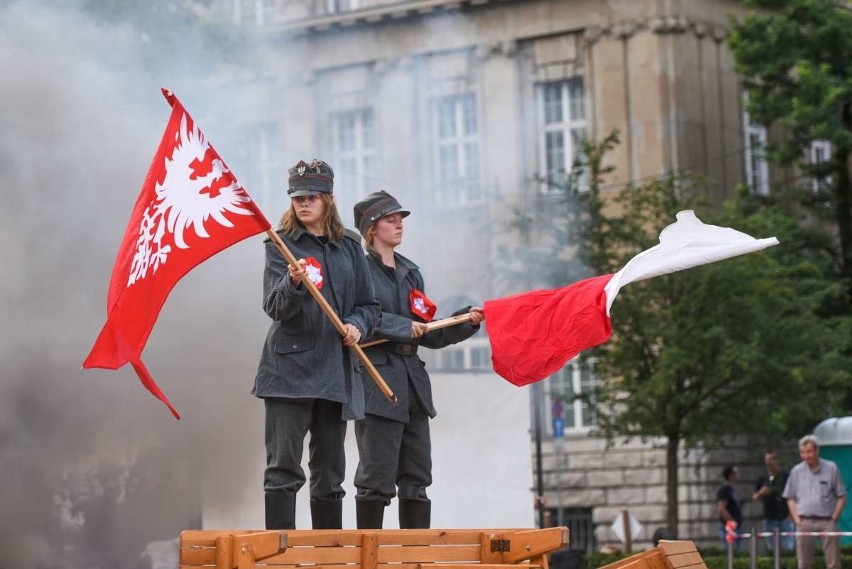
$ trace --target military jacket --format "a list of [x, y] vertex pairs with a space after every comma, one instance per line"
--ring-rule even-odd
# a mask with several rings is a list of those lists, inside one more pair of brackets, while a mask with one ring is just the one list
[[[395, 252], [396, 269], [386, 266], [377, 254], [371, 252], [366, 255], [376, 297], [381, 306], [381, 313], [372, 339], [381, 338], [390, 342], [370, 347], [365, 350], [371, 361], [398, 399], [398, 403], [391, 403], [368, 376], [364, 377], [366, 412], [401, 422], [408, 422], [409, 405], [415, 396], [430, 417], [436, 416], [430, 380], [423, 361], [416, 354], [408, 355], [397, 353], [397, 345], [421, 346], [436, 349], [465, 340], [479, 329], [467, 323], [432, 331], [418, 338], [411, 338], [412, 321], [424, 321], [411, 311], [409, 298], [413, 288], [425, 293], [423, 279], [417, 265]], [[466, 313], [469, 307], [456, 312]]]
[[[289, 276], [288, 264], [271, 240], [266, 240], [266, 261], [263, 284], [263, 309], [273, 321], [267, 334], [252, 392], [257, 397], [320, 398], [344, 403], [344, 419], [363, 418], [364, 396], [361, 378], [356, 372], [356, 356], [342, 342], [340, 334], [304, 286], [295, 287]], [[344, 323], [354, 324], [365, 339], [371, 334], [379, 314], [379, 306], [375, 299], [360, 241], [349, 232], [343, 239], [324, 241], [300, 228], [292, 237], [279, 230], [279, 235], [297, 259], [313, 257], [320, 263], [324, 283], [320, 292]]]

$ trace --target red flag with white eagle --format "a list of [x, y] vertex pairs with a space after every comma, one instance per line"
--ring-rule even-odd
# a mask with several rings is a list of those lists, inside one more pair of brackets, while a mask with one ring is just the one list
[[218, 252], [248, 237], [268, 230], [271, 226], [176, 97], [164, 88], [163, 94], [172, 108], [171, 116], [134, 207], [114, 265], [107, 298], [107, 321], [82, 367], [117, 369], [128, 363], [132, 364], [144, 386], [167, 406], [177, 419], [178, 414], [141, 361], [141, 354], [167, 296], [179, 280], [194, 267]]
[[521, 386], [541, 380], [556, 372], [581, 351], [608, 341], [612, 331], [610, 308], [621, 287], [630, 283], [756, 251], [778, 244], [777, 238], [756, 239], [733, 229], [704, 224], [690, 210], [677, 213], [677, 221], [661, 231], [659, 244], [636, 255], [617, 273], [589, 278], [559, 289], [534, 291], [485, 302], [484, 307], [494, 370], [511, 383]]

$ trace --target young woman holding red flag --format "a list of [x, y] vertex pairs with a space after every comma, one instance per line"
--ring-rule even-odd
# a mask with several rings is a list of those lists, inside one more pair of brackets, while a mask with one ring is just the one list
[[[267, 529], [295, 529], [296, 493], [306, 481], [301, 464], [304, 437], [310, 431], [309, 458], [312, 527], [316, 529], [338, 529], [342, 527], [342, 505], [345, 464], [344, 443], [347, 419], [363, 418], [364, 396], [361, 379], [356, 374], [354, 358], [349, 347], [370, 334], [379, 313], [359, 236], [344, 229], [333, 200], [333, 170], [324, 162], [316, 160], [309, 164], [301, 161], [289, 170], [288, 194], [292, 199], [290, 208], [283, 215], [278, 233], [285, 245], [300, 262], [301, 266], [290, 265], [271, 241], [267, 240], [262, 306], [273, 322], [267, 335], [252, 393], [265, 401], [265, 437], [267, 460], [264, 483]], [[322, 296], [341, 319], [347, 335], [341, 340], [341, 335], [302, 283], [308, 279], [312, 281]]]
[[364, 382], [366, 413], [365, 418], [354, 423], [360, 460], [355, 476], [357, 526], [361, 529], [378, 529], [382, 528], [384, 509], [396, 494], [399, 498], [399, 528], [429, 528], [431, 521], [431, 503], [425, 491], [432, 481], [431, 447], [429, 419], [435, 416], [430, 380], [423, 363], [417, 356], [418, 347], [439, 348], [467, 339], [475, 333], [484, 317], [480, 307], [464, 308], [455, 314], [470, 313], [470, 322], [429, 332], [426, 323], [434, 316], [435, 306], [424, 294], [424, 281], [416, 264], [394, 251], [403, 238], [403, 220], [410, 212], [403, 209], [394, 197], [382, 190], [371, 194], [354, 206], [355, 224], [366, 240], [368, 266], [377, 300], [381, 305], [381, 314], [372, 338], [388, 341], [365, 349], [367, 355], [398, 398], [397, 404], [390, 403], [373, 382]]

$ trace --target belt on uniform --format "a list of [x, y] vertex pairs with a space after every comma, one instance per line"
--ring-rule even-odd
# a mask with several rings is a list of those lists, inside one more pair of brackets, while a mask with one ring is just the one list
[[401, 355], [411, 356], [417, 354], [418, 346], [416, 345], [392, 342], [386, 342], [383, 347], [387, 350], [395, 353]]
[[801, 519], [816, 520], [830, 520], [833, 519], [829, 516], [815, 516], [801, 515], [799, 516]]

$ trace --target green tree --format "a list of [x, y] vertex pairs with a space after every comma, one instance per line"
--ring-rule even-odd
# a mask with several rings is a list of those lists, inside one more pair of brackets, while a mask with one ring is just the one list
[[[789, 202], [763, 203], [742, 189], [718, 211], [711, 211], [696, 197], [703, 181], [671, 176], [601, 199], [602, 159], [615, 142], [609, 138], [601, 144], [587, 144], [584, 162], [575, 167], [588, 169], [588, 187], [581, 191], [565, 191], [561, 199], [573, 205], [535, 209], [536, 215], [518, 218], [537, 229], [537, 234], [550, 237], [541, 247], [555, 257], [569, 251], [584, 263], [587, 273], [602, 274], [618, 270], [634, 255], [657, 244], [660, 231], [675, 220], [676, 212], [695, 208], [704, 222], [731, 227], [759, 237], [777, 236], [782, 245], [756, 253], [633, 284], [622, 290], [612, 308], [613, 338], [595, 350], [600, 387], [595, 394], [600, 432], [610, 439], [660, 437], [666, 440], [667, 498], [667, 525], [673, 533], [678, 530], [678, 448], [699, 446], [710, 447], [740, 435], [772, 440], [804, 433], [819, 420], [837, 412], [838, 399], [827, 396], [852, 378], [849, 353], [844, 352], [852, 328], [849, 317], [831, 314], [830, 307], [842, 301], [844, 292], [833, 272], [833, 259], [825, 247], [830, 238], [819, 228], [806, 225]], [[558, 287], [568, 283], [549, 276], [555, 280], [541, 284]]]
[[[830, 189], [823, 195], [810, 193], [809, 198], [824, 207], [813, 210], [821, 217], [825, 216], [826, 206], [836, 226], [839, 249], [837, 256], [838, 270], [846, 281], [848, 290], [852, 293], [852, 161], [852, 44], [852, 5], [836, 0], [743, 0], [744, 5], [767, 10], [731, 20], [732, 32], [728, 42], [735, 58], [738, 71], [747, 79], [749, 91], [748, 111], [761, 124], [780, 126], [782, 140], [770, 146], [770, 157], [781, 164], [798, 166], [804, 173], [822, 179]], [[810, 164], [807, 155], [811, 143], [818, 140], [831, 142], [832, 159], [821, 165]]]
[[[842, 330], [848, 330], [848, 320], [823, 318], [820, 308], [843, 294], [804, 243], [813, 237], [801, 228], [796, 216], [778, 207], [757, 207], [754, 198], [744, 191], [725, 204], [722, 212], [700, 213], [706, 222], [736, 228], [757, 236], [776, 235], [783, 245], [768, 250], [629, 285], [614, 303], [612, 311], [614, 334], [611, 341], [598, 348], [598, 365], [601, 387], [597, 394], [600, 430], [609, 437], [662, 437], [666, 440], [667, 498], [667, 525], [672, 532], [678, 530], [678, 447], [712, 447], [738, 435], [769, 439], [798, 435], [838, 409], [829, 394], [849, 379], [849, 358], [843, 356]], [[610, 224], [621, 229], [604, 233], [598, 245], [614, 256], [622, 255], [621, 265], [638, 252], [655, 244], [662, 228], [672, 222], [677, 211], [696, 207], [691, 181], [672, 177], [629, 191], [615, 199], [624, 209]]]

